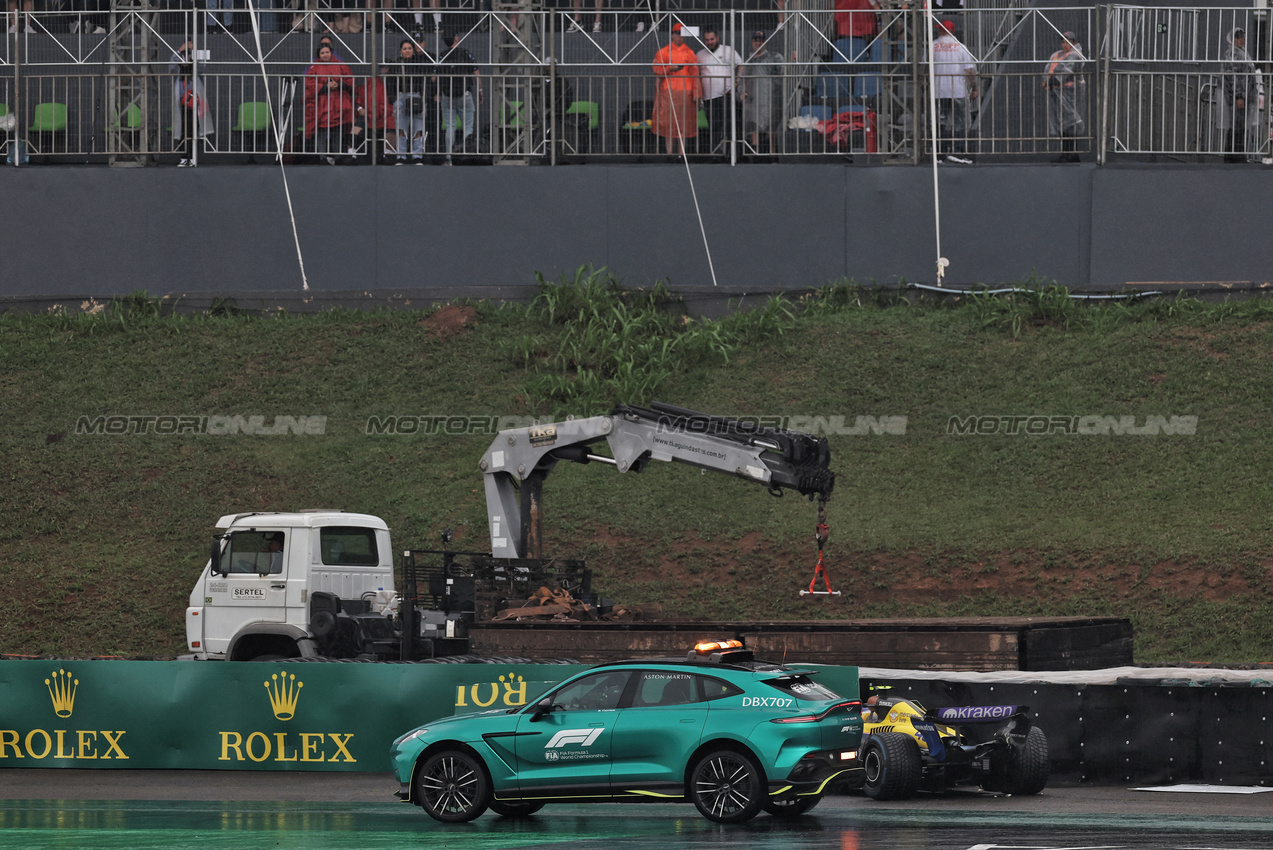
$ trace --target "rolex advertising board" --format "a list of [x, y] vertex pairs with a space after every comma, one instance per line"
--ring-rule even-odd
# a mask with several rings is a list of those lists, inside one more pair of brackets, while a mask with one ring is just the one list
[[149, 768], [387, 771], [388, 748], [395, 736], [439, 716], [521, 706], [551, 685], [583, 668], [572, 665], [443, 664], [439, 665], [247, 663], [166, 661], [48, 661], [0, 662], [0, 767]]

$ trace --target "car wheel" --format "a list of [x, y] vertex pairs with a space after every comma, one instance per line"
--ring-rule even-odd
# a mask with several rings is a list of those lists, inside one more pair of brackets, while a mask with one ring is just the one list
[[1007, 771], [1004, 790], [1010, 794], [1032, 795], [1040, 793], [1046, 786], [1050, 771], [1048, 743], [1044, 732], [1036, 727], [1032, 727], [1027, 734], [1025, 745], [1015, 753]]
[[544, 807], [545, 801], [506, 801], [492, 800], [489, 804], [490, 809], [499, 815], [506, 817], [525, 817], [533, 814]]
[[797, 796], [792, 795], [777, 799], [772, 798], [765, 800], [762, 804], [763, 810], [774, 817], [787, 818], [797, 817], [807, 812], [816, 806], [822, 799], [821, 795]]
[[760, 811], [766, 792], [762, 771], [751, 756], [732, 750], [717, 750], [702, 757], [693, 767], [690, 777], [690, 797], [704, 818], [719, 823], [738, 823], [751, 819]]
[[418, 771], [415, 781], [415, 795], [425, 812], [438, 821], [451, 823], [470, 821], [480, 816], [487, 808], [491, 799], [490, 784], [484, 767], [479, 760], [469, 753], [458, 749], [440, 751], [428, 757]]
[[919, 748], [915, 740], [901, 733], [885, 732], [871, 735], [862, 746], [861, 757], [864, 769], [864, 793], [875, 800], [906, 799], [914, 795], [919, 786], [922, 775], [922, 763]]

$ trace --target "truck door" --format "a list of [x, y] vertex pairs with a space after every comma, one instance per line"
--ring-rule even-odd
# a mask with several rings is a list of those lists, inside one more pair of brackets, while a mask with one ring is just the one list
[[553, 709], [534, 720], [531, 712], [521, 714], [515, 740], [519, 788], [522, 796], [554, 799], [606, 797], [610, 795], [609, 779], [613, 730], [619, 713], [617, 709], [631, 673], [625, 670], [611, 670], [582, 677], [566, 684], [552, 695]]
[[243, 625], [252, 622], [284, 622], [286, 615], [287, 564], [292, 552], [288, 536], [284, 531], [254, 530], [232, 532], [223, 539], [220, 555], [220, 574], [209, 574], [205, 585], [204, 610], [204, 636], [206, 651], [210, 653], [226, 653], [230, 641]]

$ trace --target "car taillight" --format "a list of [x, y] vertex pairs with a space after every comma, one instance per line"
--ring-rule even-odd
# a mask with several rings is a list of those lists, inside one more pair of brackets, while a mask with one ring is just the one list
[[812, 715], [802, 715], [791, 717], [773, 718], [770, 722], [779, 723], [805, 723], [818, 722], [824, 719], [838, 709], [843, 708], [853, 710], [860, 710], [861, 703], [857, 700], [838, 702], [820, 713]]

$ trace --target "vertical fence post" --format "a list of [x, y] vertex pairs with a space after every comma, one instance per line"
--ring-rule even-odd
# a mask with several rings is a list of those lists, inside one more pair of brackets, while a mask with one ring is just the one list
[[[20, 166], [23, 152], [29, 149], [29, 142], [26, 137], [23, 118], [21, 86], [21, 26], [14, 26], [13, 41], [14, 47], [13, 51], [14, 81], [12, 113], [15, 120], [11, 149], [12, 162], [15, 167]], [[14, 22], [19, 21], [19, 13], [15, 12]]]
[[909, 9], [910, 25], [909, 31], [910, 41], [910, 54], [912, 58], [911, 99], [912, 119], [912, 165], [918, 165], [920, 161], [920, 148], [925, 117], [921, 110], [920, 81], [921, 77], [919, 61], [919, 54], [923, 44], [920, 32], [923, 11], [918, 5]]
[[[1109, 101], [1109, 92], [1111, 68], [1110, 57], [1112, 53], [1112, 45], [1104, 45], [1100, 38], [1103, 31], [1108, 37], [1110, 6], [1105, 5], [1096, 7], [1094, 17], [1095, 25], [1094, 42], [1093, 47], [1098, 53], [1095, 65], [1098, 76], [1098, 86], [1095, 87], [1099, 98], [1099, 138], [1097, 142], [1097, 165], [1104, 165], [1106, 161], [1107, 149]], [[1102, 13], [1105, 17], [1105, 26], [1101, 27]], [[1102, 57], [1104, 66], [1102, 70]]]

